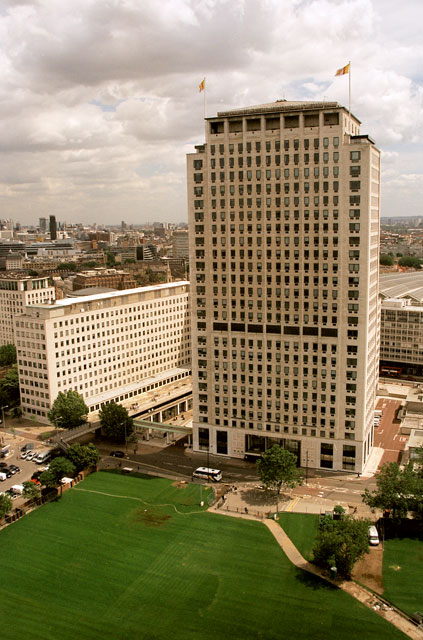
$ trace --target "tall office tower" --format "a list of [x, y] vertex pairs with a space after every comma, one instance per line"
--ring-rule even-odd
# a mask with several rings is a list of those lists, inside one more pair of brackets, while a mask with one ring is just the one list
[[342, 106], [334, 102], [279, 102], [222, 112], [206, 121], [206, 142], [188, 156], [188, 177], [193, 353], [194, 424], [194, 449], [241, 458], [256, 457], [276, 442], [296, 454], [301, 466], [362, 472], [373, 445], [373, 419], [378, 371], [380, 310], [378, 299], [379, 180], [380, 176], [379, 152], [370, 137], [359, 133], [360, 122]]
[[47, 230], [47, 218], [42, 217], [40, 218], [39, 219], [39, 226], [40, 232], [46, 232]]
[[50, 215], [49, 222], [50, 239], [52, 240], [56, 240], [57, 238], [57, 226], [56, 219], [54, 215]]

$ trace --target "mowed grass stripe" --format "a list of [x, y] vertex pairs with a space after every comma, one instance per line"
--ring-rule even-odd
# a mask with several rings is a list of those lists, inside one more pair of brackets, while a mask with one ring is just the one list
[[[60, 640], [83, 640], [141, 638], [160, 640], [236, 639], [311, 638], [316, 639], [363, 638], [363, 628], [368, 638], [404, 638], [393, 627], [345, 594], [298, 570], [289, 562], [267, 529], [260, 523], [211, 514], [179, 515], [167, 507], [144, 509], [138, 502], [112, 498], [100, 494], [69, 490], [59, 502], [47, 505], [0, 533], [3, 567], [0, 607], [3, 637], [14, 640], [26, 637]], [[199, 503], [199, 487], [194, 485], [179, 490], [166, 480], [140, 479], [98, 472], [78, 485], [95, 491], [139, 497], [156, 504], [173, 502], [178, 508], [193, 509]]]

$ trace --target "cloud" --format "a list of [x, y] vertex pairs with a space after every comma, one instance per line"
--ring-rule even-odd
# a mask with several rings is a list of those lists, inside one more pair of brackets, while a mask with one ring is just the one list
[[185, 154], [204, 139], [203, 98], [196, 87], [206, 75], [208, 115], [227, 108], [273, 101], [278, 98], [329, 99], [348, 104], [348, 77], [334, 78], [335, 70], [352, 59], [352, 110], [363, 121], [362, 131], [370, 134], [383, 151], [383, 214], [395, 216], [399, 203], [395, 190], [407, 190], [408, 207], [417, 213], [421, 196], [422, 154], [422, 95], [420, 62], [423, 53], [419, 26], [423, 20], [423, 2], [412, 0], [400, 5], [390, 0], [166, 0], [160, 3], [149, 0], [110, 0], [106, 3], [93, 0], [4, 1], [0, 19], [0, 194], [3, 216], [29, 223], [51, 212], [68, 220], [91, 220], [141, 222], [148, 219], [179, 220], [186, 218]]

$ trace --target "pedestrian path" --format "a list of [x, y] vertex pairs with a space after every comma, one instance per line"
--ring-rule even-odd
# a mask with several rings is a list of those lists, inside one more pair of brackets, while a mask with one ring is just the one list
[[[266, 519], [262, 521], [272, 534], [290, 561], [298, 568], [314, 575], [328, 582], [334, 586], [341, 589], [356, 599], [392, 624], [413, 640], [423, 640], [423, 631], [414, 626], [408, 619], [395, 610], [385, 605], [377, 596], [360, 585], [352, 581], [339, 582], [335, 582], [328, 578], [320, 569], [304, 559], [278, 522], [271, 519]], [[253, 515], [246, 513], [238, 513], [223, 511], [214, 506], [208, 510], [224, 515], [252, 520], [257, 520]]]

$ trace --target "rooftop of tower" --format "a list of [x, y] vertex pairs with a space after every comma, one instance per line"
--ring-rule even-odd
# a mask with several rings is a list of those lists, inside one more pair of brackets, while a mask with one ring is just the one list
[[[216, 118], [229, 117], [229, 118], [264, 114], [297, 112], [342, 109], [347, 112], [346, 107], [334, 101], [289, 101], [282, 99], [269, 103], [249, 106], [236, 109], [232, 109], [218, 112], [216, 116], [206, 118], [206, 120], [216, 120]], [[351, 116], [359, 125], [362, 122], [351, 112]]]
[[343, 108], [338, 102], [314, 101], [289, 101], [282, 99], [274, 102], [235, 109], [218, 112], [218, 117], [240, 115], [247, 115], [257, 113], [266, 113], [286, 111], [300, 111], [333, 108]]

